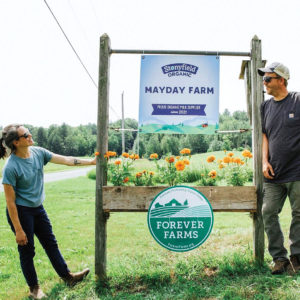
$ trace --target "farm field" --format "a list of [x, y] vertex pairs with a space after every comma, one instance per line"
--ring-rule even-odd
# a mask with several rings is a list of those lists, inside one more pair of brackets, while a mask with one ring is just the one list
[[[65, 286], [57, 276], [39, 243], [37, 241], [35, 262], [41, 285], [50, 299], [273, 299], [299, 299], [300, 276], [290, 276], [286, 275], [272, 276], [268, 270], [271, 259], [266, 250], [265, 265], [259, 266], [252, 259], [252, 220], [247, 213], [215, 213], [213, 230], [207, 241], [197, 249], [184, 253], [171, 252], [158, 245], [151, 236], [147, 227], [147, 213], [111, 213], [108, 223], [107, 262], [108, 281], [102, 286], [97, 286], [94, 280], [94, 206], [95, 182], [85, 177], [79, 178], [45, 184], [47, 197], [44, 205], [48, 213], [62, 253], [72, 271], [77, 271], [87, 267], [91, 267], [91, 273], [84, 282], [71, 289]], [[4, 193], [0, 197], [0, 266], [0, 299], [27, 299], [27, 287], [19, 266], [18, 255], [13, 235], [6, 221]], [[286, 246], [288, 247], [288, 234], [290, 215], [289, 205], [287, 203], [281, 215], [282, 226], [286, 237]]]

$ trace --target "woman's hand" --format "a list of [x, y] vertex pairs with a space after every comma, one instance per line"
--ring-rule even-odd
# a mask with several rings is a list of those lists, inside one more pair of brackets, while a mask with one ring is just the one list
[[24, 231], [22, 230], [20, 230], [16, 232], [16, 241], [18, 245], [23, 246], [27, 245], [28, 241], [27, 237]]

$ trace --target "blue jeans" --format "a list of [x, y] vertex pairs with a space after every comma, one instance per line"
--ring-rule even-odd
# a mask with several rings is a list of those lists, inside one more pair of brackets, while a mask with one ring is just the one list
[[[28, 244], [24, 246], [18, 245], [18, 248], [21, 266], [24, 276], [28, 285], [31, 286], [38, 284], [37, 274], [34, 265], [33, 259], [35, 255], [34, 238], [34, 234], [38, 238], [55, 270], [60, 277], [66, 277], [69, 271], [66, 263], [58, 248], [58, 245], [55, 237], [52, 231], [52, 226], [45, 210], [42, 205], [36, 208], [17, 205], [19, 219], [22, 227], [27, 236]], [[7, 218], [13, 232], [15, 233], [14, 228], [9, 216], [7, 208], [6, 210]]]

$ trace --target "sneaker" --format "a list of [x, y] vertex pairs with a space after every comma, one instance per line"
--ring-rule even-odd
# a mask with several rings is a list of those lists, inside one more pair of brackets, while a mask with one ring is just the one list
[[71, 273], [71, 272], [65, 277], [62, 278], [67, 285], [71, 287], [82, 281], [88, 274], [91, 271], [87, 268], [80, 272], [75, 273]]
[[30, 290], [29, 297], [31, 297], [33, 299], [42, 299], [46, 297], [46, 296], [43, 292], [38, 284], [34, 286], [30, 286]]
[[272, 269], [271, 272], [274, 275], [281, 274], [285, 272], [286, 270], [287, 272], [287, 268], [290, 264], [290, 261], [288, 260], [275, 260], [274, 262], [275, 264]]
[[291, 255], [290, 258], [290, 264], [287, 269], [288, 273], [291, 275], [297, 274], [300, 269], [300, 265], [299, 258], [295, 255]]

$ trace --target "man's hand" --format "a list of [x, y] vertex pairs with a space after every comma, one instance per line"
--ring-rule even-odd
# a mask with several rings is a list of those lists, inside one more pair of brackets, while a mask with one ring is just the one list
[[263, 162], [263, 174], [265, 178], [270, 179], [274, 179], [275, 174], [273, 169], [270, 163], [269, 162], [265, 162], [264, 164]]
[[16, 241], [18, 245], [23, 246], [27, 245], [28, 241], [27, 237], [24, 231], [22, 230], [18, 230], [20, 231], [16, 231]]

